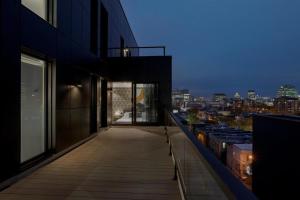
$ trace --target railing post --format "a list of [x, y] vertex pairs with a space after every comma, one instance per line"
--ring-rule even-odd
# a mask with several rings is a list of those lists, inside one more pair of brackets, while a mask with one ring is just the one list
[[168, 130], [166, 126], [165, 127], [165, 131], [166, 139], [167, 137], [166, 143], [169, 143], [169, 139]]
[[177, 180], [177, 165], [175, 160], [174, 173], [174, 175], [173, 180]]
[[172, 145], [170, 141], [169, 150], [169, 156], [172, 156]]

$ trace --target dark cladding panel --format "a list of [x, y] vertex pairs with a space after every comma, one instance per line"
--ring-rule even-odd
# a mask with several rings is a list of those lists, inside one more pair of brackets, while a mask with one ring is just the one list
[[59, 1], [57, 7], [57, 19], [58, 19], [57, 23], [57, 27], [58, 31], [64, 34], [69, 36], [71, 35], [72, 25], [72, 12], [71, 1], [73, 0], [62, 0], [64, 1]]
[[21, 64], [20, 60], [21, 56], [20, 47], [21, 42], [20, 35], [21, 30], [20, 17], [20, 0], [0, 0], [0, 40], [1, 44], [0, 47], [1, 69], [1, 76], [0, 80], [1, 88], [1, 99], [2, 107], [1, 111], [2, 113], [0, 129], [0, 159], [1, 157], [0, 166], [0, 182], [5, 179], [13, 175], [16, 171], [19, 163], [20, 147], [20, 98]]
[[72, 7], [72, 41], [80, 45], [82, 44], [83, 36], [83, 9], [80, 3], [79, 4], [78, 0], [75, 1], [71, 3]]
[[60, 151], [81, 140], [89, 136], [90, 134], [90, 113], [91, 83], [91, 78], [89, 73], [78, 68], [70, 67], [58, 68], [57, 83], [57, 111], [56, 115], [57, 119], [56, 142], [57, 146], [56, 150]]
[[125, 46], [136, 47], [137, 45], [134, 35], [131, 29], [127, 20], [127, 18], [122, 8], [121, 4], [119, 0], [103, 0], [101, 1], [108, 13], [109, 17], [109, 48], [119, 48], [120, 46], [120, 36], [124, 37], [125, 42]]
[[300, 177], [299, 166], [296, 164], [299, 157], [300, 125], [300, 117], [274, 116], [255, 116], [253, 127], [254, 128], [253, 139], [254, 162], [253, 171], [253, 192], [261, 199], [291, 199], [298, 195], [298, 185], [293, 182]]
[[22, 46], [35, 52], [37, 52], [42, 55], [54, 58], [56, 57], [56, 31], [54, 27], [35, 14], [27, 8], [23, 6], [21, 6], [21, 38]]

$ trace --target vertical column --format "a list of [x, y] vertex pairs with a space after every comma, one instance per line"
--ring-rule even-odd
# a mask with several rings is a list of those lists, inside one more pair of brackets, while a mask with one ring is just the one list
[[5, 179], [14, 174], [18, 167], [20, 154], [20, 101], [21, 71], [20, 56], [21, 58], [20, 45], [21, 35], [20, 10], [21, 0], [1, 0], [0, 5], [0, 42], [1, 74], [0, 82], [1, 88], [1, 114], [0, 137], [0, 181]]

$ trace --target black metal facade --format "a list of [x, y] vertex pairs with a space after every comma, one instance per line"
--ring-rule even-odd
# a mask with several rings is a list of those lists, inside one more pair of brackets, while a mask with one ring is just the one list
[[278, 116], [255, 116], [253, 126], [254, 130], [253, 135], [253, 149], [254, 153], [253, 176], [253, 191], [259, 199], [293, 199], [298, 196], [297, 186], [298, 188], [297, 180], [300, 176], [298, 164], [299, 153], [300, 127], [300, 117]]
[[[135, 61], [129, 63], [135, 67], [129, 68], [126, 57], [118, 61], [119, 66], [106, 73], [106, 66], [114, 66], [114, 63], [107, 65], [110, 61], [106, 59], [105, 48], [123, 48], [127, 46], [136, 47], [137, 43], [128, 22], [119, 0], [51, 0], [53, 4], [48, 22], [21, 4], [21, 0], [1, 0], [0, 7], [0, 41], [1, 75], [1, 101], [2, 107], [0, 131], [0, 182], [20, 172], [27, 167], [20, 164], [21, 122], [20, 118], [21, 112], [21, 52], [48, 61], [49, 67], [47, 94], [47, 113], [48, 135], [46, 153], [40, 157], [43, 158], [52, 153], [59, 152], [84, 139], [98, 131], [99, 126], [105, 126], [109, 124], [106, 118], [108, 112], [107, 107], [107, 80], [119, 80], [124, 79], [135, 82], [142, 73], [143, 81], [147, 80], [147, 75], [151, 74], [148, 82], [157, 81], [161, 83], [160, 93], [162, 97], [161, 108], [171, 106], [171, 57], [154, 58], [150, 60], [145, 58], [139, 58]], [[133, 52], [131, 56], [138, 56], [138, 52]], [[97, 99], [101, 93], [101, 102]], [[74, 86], [79, 86], [74, 93]], [[150, 63], [157, 63], [152, 67]]]

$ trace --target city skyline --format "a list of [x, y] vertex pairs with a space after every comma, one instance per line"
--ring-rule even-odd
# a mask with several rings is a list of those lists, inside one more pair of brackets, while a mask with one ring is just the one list
[[[280, 85], [287, 83], [300, 88], [300, 61], [299, 57], [300, 47], [300, 19], [298, 9], [300, 5], [300, 1], [291, 1], [287, 4], [285, 0], [247, 1], [207, 1], [190, 0], [182, 6], [182, 1], [174, 0], [157, 1], [121, 0], [135, 33], [139, 45], [165, 44], [168, 48], [167, 53], [174, 56], [173, 84], [174, 88], [188, 88], [196, 95], [208, 96], [216, 92], [224, 92], [228, 94], [233, 94], [237, 91], [245, 94], [248, 89], [253, 89], [264, 96], [273, 96]], [[160, 31], [154, 28], [158, 26]], [[186, 41], [181, 38], [188, 38]], [[177, 16], [179, 12], [181, 17]]]
[[240, 94], [242, 98], [247, 98], [248, 94], [248, 91], [252, 91], [253, 90], [255, 92], [256, 96], [261, 97], [265, 97], [276, 98], [276, 97], [278, 94], [278, 90], [282, 87], [287, 85], [295, 87], [295, 88], [298, 93], [298, 88], [296, 86], [289, 84], [282, 84], [272, 93], [274, 94], [269, 95], [265, 95], [262, 93], [256, 92], [259, 91], [252, 88], [247, 89], [249, 90], [243, 91], [236, 91], [230, 94], [225, 92], [220, 91], [214, 92], [206, 96], [200, 94], [200, 95], [195, 94], [193, 91], [188, 88], [173, 88], [173, 90], [189, 90], [190, 94], [195, 97], [201, 97], [208, 98], [212, 98], [214, 94], [224, 94], [229, 98], [233, 98], [236, 93], [238, 93]]

